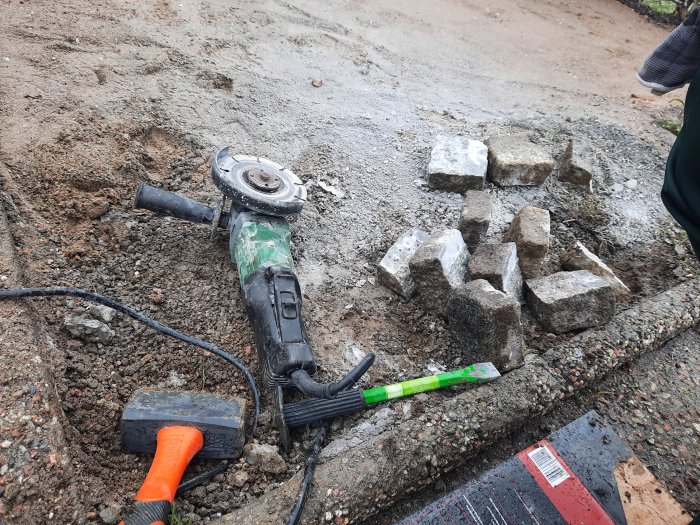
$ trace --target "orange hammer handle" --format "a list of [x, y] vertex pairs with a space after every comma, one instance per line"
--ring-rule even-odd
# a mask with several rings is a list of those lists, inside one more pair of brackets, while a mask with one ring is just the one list
[[156, 453], [146, 478], [136, 495], [134, 505], [120, 525], [164, 525], [168, 522], [168, 518], [178, 485], [190, 461], [203, 446], [203, 436], [201, 431], [192, 427], [175, 426], [162, 428], [158, 433]]

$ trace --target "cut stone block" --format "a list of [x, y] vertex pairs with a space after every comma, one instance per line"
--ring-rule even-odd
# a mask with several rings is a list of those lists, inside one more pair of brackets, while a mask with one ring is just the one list
[[466, 244], [471, 252], [473, 252], [486, 234], [488, 230], [492, 215], [492, 209], [493, 205], [489, 194], [483, 191], [472, 191], [465, 192], [465, 198], [459, 220], [458, 227]]
[[615, 305], [615, 298], [612, 286], [603, 279], [587, 271], [583, 270], [571, 272], [560, 272], [549, 276], [527, 280], [525, 284], [525, 298], [535, 318], [549, 331], [558, 334], [603, 325], [610, 321], [614, 313]]
[[570, 140], [566, 149], [560, 161], [558, 178], [563, 181], [582, 186], [592, 193], [592, 181], [594, 168], [588, 157], [584, 155], [580, 147], [574, 145], [574, 141]]
[[416, 287], [410, 274], [409, 261], [421, 245], [428, 237], [429, 234], [419, 229], [413, 228], [402, 234], [387, 252], [381, 261], [378, 267], [378, 282], [407, 299], [411, 297], [416, 293]]
[[526, 134], [516, 134], [491, 137], [486, 142], [489, 149], [489, 159], [488, 176], [493, 183], [499, 186], [526, 186], [541, 185], [553, 170], [555, 163], [553, 156], [543, 147], [533, 143]]
[[550, 216], [549, 211], [526, 204], [516, 215], [504, 237], [504, 242], [514, 242], [517, 246], [520, 267], [524, 278], [528, 279], [538, 276], [543, 261], [548, 252], [550, 244]]
[[443, 314], [451, 291], [465, 282], [469, 251], [458, 230], [454, 229], [449, 229], [431, 235], [418, 249], [409, 262], [410, 273], [419, 294], [421, 304], [428, 310], [436, 313]]
[[523, 351], [524, 347], [520, 304], [505, 294], [495, 289], [488, 281], [480, 279], [459, 286], [452, 294], [447, 306], [447, 315], [454, 338], [463, 348], [469, 362], [480, 362], [491, 361], [501, 373], [524, 365]]
[[509, 242], [500, 244], [488, 244], [479, 246], [469, 259], [468, 270], [470, 280], [486, 279], [496, 290], [503, 292], [520, 303], [523, 303], [523, 280], [518, 261], [517, 249], [515, 243]]
[[565, 269], [574, 271], [579, 270], [586, 270], [602, 278], [612, 286], [617, 298], [624, 297], [630, 293], [629, 289], [601, 259], [591, 252], [581, 243], [577, 241], [574, 248], [562, 256], [562, 264]]
[[484, 143], [458, 136], [452, 137], [438, 136], [437, 141], [432, 150], [428, 170], [428, 183], [430, 188], [436, 190], [463, 193], [468, 190], [482, 190], [484, 186], [488, 163], [488, 149]]

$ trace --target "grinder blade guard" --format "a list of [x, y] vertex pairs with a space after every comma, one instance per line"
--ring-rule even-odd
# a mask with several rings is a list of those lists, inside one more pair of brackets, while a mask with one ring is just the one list
[[[237, 268], [249, 319], [253, 328], [258, 356], [268, 385], [285, 389], [295, 387], [308, 396], [319, 398], [332, 398], [339, 392], [354, 385], [372, 364], [375, 355], [370, 354], [338, 383], [318, 384], [312, 378], [317, 368], [301, 315], [302, 297], [291, 253], [291, 229], [285, 217], [300, 213], [306, 199], [306, 189], [300, 179], [289, 169], [268, 159], [255, 156], [232, 154], [229, 147], [223, 147], [214, 154], [211, 170], [212, 179], [224, 196], [221, 207], [217, 209], [177, 194], [142, 184], [137, 191], [134, 206], [198, 223], [209, 223], [214, 229], [223, 228], [229, 231], [230, 255]], [[227, 198], [232, 202], [227, 210]]]
[[223, 194], [232, 200], [234, 206], [240, 209], [281, 217], [300, 213], [306, 200], [306, 189], [301, 180], [290, 170], [268, 159], [246, 155], [232, 155], [228, 146], [217, 151], [213, 160], [211, 170], [212, 179]]

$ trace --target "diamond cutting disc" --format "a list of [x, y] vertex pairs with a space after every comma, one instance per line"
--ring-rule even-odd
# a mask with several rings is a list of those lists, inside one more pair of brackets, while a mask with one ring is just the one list
[[231, 155], [229, 147], [224, 147], [215, 154], [211, 171], [213, 179], [218, 188], [236, 204], [253, 211], [278, 216], [292, 215], [300, 212], [306, 199], [306, 188], [298, 177], [290, 170], [268, 159], [246, 155]]

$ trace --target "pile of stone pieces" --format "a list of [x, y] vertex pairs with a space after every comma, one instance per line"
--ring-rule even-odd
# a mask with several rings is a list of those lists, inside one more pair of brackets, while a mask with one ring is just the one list
[[[579, 243], [561, 259], [563, 271], [542, 277], [541, 269], [550, 246], [550, 215], [548, 210], [526, 205], [517, 213], [500, 243], [483, 243], [490, 224], [493, 211], [492, 195], [484, 190], [486, 178], [498, 186], [542, 184], [555, 168], [555, 161], [548, 152], [524, 136], [511, 135], [489, 139], [486, 144], [461, 137], [441, 137], [432, 152], [428, 172], [428, 181], [431, 188], [464, 193], [464, 202], [457, 228], [428, 233], [415, 228], [404, 233], [387, 252], [378, 266], [379, 282], [405, 298], [416, 297], [423, 308], [447, 319], [454, 337], [470, 362], [492, 361], [502, 373], [524, 365], [524, 343], [521, 319], [523, 304], [548, 332], [559, 334], [606, 324], [613, 317], [616, 297], [630, 292], [604, 262]], [[559, 162], [559, 176], [591, 188], [591, 169], [575, 153], [570, 142]]]
[[436, 190], [463, 193], [469, 190], [484, 190], [487, 177], [494, 185], [502, 187], [513, 186], [539, 186], [556, 170], [559, 180], [581, 186], [591, 192], [593, 176], [592, 153], [570, 140], [557, 161], [547, 149], [531, 141], [529, 135], [525, 132], [491, 137], [485, 143], [460, 136], [449, 137], [440, 135], [432, 151], [427, 175], [429, 188]]

